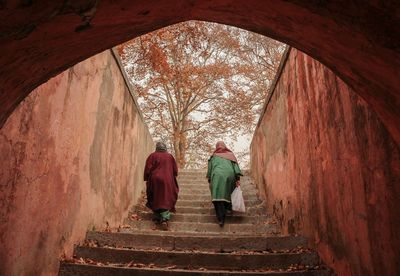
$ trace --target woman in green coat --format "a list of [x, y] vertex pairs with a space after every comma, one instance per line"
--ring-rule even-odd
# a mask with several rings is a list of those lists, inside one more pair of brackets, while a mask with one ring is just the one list
[[216, 145], [216, 149], [208, 161], [207, 177], [210, 187], [212, 197], [212, 201], [214, 205], [218, 222], [221, 228], [224, 224], [227, 210], [231, 210], [231, 195], [236, 186], [240, 186], [240, 177], [242, 174], [235, 156], [226, 146], [224, 142], [220, 141]]

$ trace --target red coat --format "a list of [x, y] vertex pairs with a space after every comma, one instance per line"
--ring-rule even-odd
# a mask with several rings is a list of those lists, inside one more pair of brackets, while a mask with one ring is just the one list
[[177, 166], [174, 157], [167, 152], [158, 152], [156, 151], [147, 157], [144, 173], [144, 180], [147, 181], [146, 186], [147, 202], [146, 206], [155, 211], [159, 209], [166, 209], [174, 212], [179, 190], [178, 184], [176, 179], [178, 172]]

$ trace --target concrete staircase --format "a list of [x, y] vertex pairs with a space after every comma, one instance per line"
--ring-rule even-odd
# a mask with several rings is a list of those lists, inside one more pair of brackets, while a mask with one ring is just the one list
[[226, 219], [225, 225], [222, 229], [217, 223], [204, 171], [181, 171], [178, 180], [180, 187], [179, 199], [176, 206], [177, 212], [172, 218], [169, 224], [169, 231], [165, 231], [152, 222], [152, 213], [144, 206], [145, 200], [133, 208], [125, 224], [114, 231], [90, 231], [84, 244], [76, 247], [74, 259], [62, 261], [59, 275], [222, 275], [331, 275], [330, 271], [321, 265], [318, 255], [307, 247], [307, 241], [304, 237], [284, 236], [280, 235], [277, 225], [266, 213], [263, 202], [257, 197], [257, 189], [248, 176], [243, 177], [241, 182], [247, 210], [245, 214], [234, 214]]

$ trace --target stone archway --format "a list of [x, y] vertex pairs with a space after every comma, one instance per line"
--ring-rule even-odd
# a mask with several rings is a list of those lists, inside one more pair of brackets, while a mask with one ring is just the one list
[[398, 71], [400, 67], [400, 19], [400, 6], [394, 2], [363, 1], [359, 3], [298, 0], [285, 1], [281, 0], [268, 1], [256, 0], [239, 1], [225, 0], [188, 1], [184, 0], [158, 1], [98, 1], [94, 0], [64, 1], [59, 0], [36, 3], [32, 1], [3, 1], [0, 5], [0, 15], [2, 22], [0, 29], [0, 81], [2, 85], [0, 92], [0, 125], [2, 125], [18, 104], [36, 87], [67, 68], [99, 52], [132, 38], [159, 28], [186, 20], [203, 20], [232, 25], [272, 37], [289, 44], [308, 54], [328, 66], [373, 107], [398, 143], [400, 145], [400, 75]]

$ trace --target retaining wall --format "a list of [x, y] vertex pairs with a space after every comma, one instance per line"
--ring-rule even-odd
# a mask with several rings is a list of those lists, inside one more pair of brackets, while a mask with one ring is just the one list
[[74, 66], [34, 90], [19, 106], [9, 118], [0, 131], [0, 275], [58, 275], [59, 258], [63, 255], [71, 256], [74, 244], [83, 240], [87, 230], [118, 226], [127, 215], [129, 207], [136, 203], [144, 188], [143, 173], [145, 158], [153, 149], [153, 141], [137, 107], [114, 55], [108, 50]]
[[340, 275], [400, 275], [400, 184], [400, 158], [399, 148], [373, 110], [342, 81], [323, 65], [298, 50], [291, 49], [282, 64], [263, 115], [260, 120], [251, 145], [251, 171], [266, 201], [269, 211], [274, 214], [286, 233], [307, 235], [317, 248], [323, 260]]

